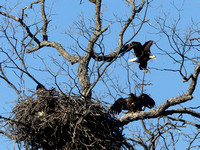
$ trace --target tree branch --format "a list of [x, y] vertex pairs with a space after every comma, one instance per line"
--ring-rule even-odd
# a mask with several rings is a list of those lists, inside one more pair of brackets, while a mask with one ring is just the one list
[[36, 51], [43, 47], [48, 47], [57, 48], [55, 49], [59, 52], [59, 56], [60, 55], [70, 62], [73, 66], [74, 63], [77, 63], [81, 58], [81, 57], [77, 55], [73, 56], [72, 56], [64, 49], [60, 43], [58, 43], [51, 41], [44, 41], [39, 44], [41, 45], [37, 45], [37, 46], [30, 49], [25, 52], [27, 53], [31, 53]]
[[164, 111], [161, 115], [166, 115], [164, 116], [171, 115], [177, 113], [184, 114], [188, 114], [198, 118], [200, 118], [200, 113], [197, 112], [186, 108], [184, 109], [178, 109], [168, 110]]
[[200, 62], [198, 63], [197, 64], [197, 65], [191, 78], [191, 82], [187, 92], [186, 91], [186, 95], [192, 95], [195, 89], [198, 77], [198, 76], [200, 72]]
[[120, 51], [116, 51], [112, 53], [105, 55], [99, 56], [98, 54], [94, 53], [92, 56], [92, 58], [96, 60], [97, 61], [102, 61], [111, 62], [111, 61], [119, 56], [119, 54], [123, 55], [124, 53], [128, 52], [133, 49], [134, 45], [135, 47], [135, 42], [132, 42], [128, 44], [121, 48]]
[[78, 78], [81, 84], [81, 86], [82, 94], [85, 98], [90, 99], [92, 94], [91, 91], [92, 88], [91, 87], [90, 79], [88, 75], [88, 66], [92, 56], [94, 53], [94, 45], [102, 33], [106, 31], [107, 30], [109, 26], [108, 26], [103, 30], [101, 29], [102, 24], [100, 15], [101, 11], [101, 0], [96, 0], [95, 17], [95, 23], [96, 25], [95, 30], [92, 37], [90, 39], [88, 43], [87, 50], [84, 57], [79, 61], [78, 72]]
[[119, 124], [123, 126], [124, 125], [128, 124], [130, 122], [137, 120], [143, 119], [156, 118], [162, 115], [162, 114], [165, 110], [171, 106], [190, 100], [193, 98], [191, 95], [184, 95], [182, 96], [177, 97], [173, 98], [172, 98], [163, 103], [159, 108], [155, 110], [143, 111], [142, 111], [138, 113], [129, 113], [123, 116], [119, 119]]
[[40, 3], [40, 0], [39, 0], [35, 2], [33, 2], [29, 5], [31, 6], [26, 6], [23, 8], [22, 9], [21, 17], [22, 19], [23, 20], [25, 8], [26, 10], [27, 8], [30, 9], [33, 7], [33, 4], [37, 4]]
[[[176, 98], [171, 98], [164, 102], [158, 109], [154, 110], [144, 111], [137, 113], [129, 113], [123, 116], [119, 119], [119, 124], [122, 125], [128, 124], [130, 122], [137, 120], [151, 118], [155, 118], [163, 115], [168, 108], [175, 105], [186, 102], [187, 101], [192, 99], [193, 97], [192, 95], [196, 87], [196, 85], [199, 73], [200, 73], [200, 63], [197, 63], [197, 65], [192, 76], [191, 84], [190, 85], [187, 92], [182, 96], [174, 97]], [[190, 114], [198, 116], [199, 114], [196, 113], [196, 114], [190, 110], [185, 110], [186, 113], [190, 113]], [[177, 110], [176, 112], [178, 112]], [[169, 114], [169, 111], [168, 112]], [[172, 114], [172, 111], [171, 112]], [[174, 112], [175, 114], [175, 111]]]
[[9, 84], [7, 85], [10, 85], [14, 90], [17, 94], [20, 100], [21, 99], [22, 101], [22, 98], [19, 91], [18, 90], [8, 79], [4, 73], [2, 67], [0, 63], [0, 71], [2, 75], [2, 77], [0, 74], [0, 78], [1, 78]]
[[20, 23], [25, 29], [30, 37], [38, 44], [40, 44], [40, 42], [31, 32], [29, 28], [23, 21], [21, 18], [10, 15], [7, 13], [0, 11], [0, 14], [4, 16], [12, 19]]
[[122, 47], [123, 43], [123, 36], [125, 32], [129, 26], [131, 22], [132, 22], [135, 17], [135, 15], [141, 11], [145, 3], [145, 0], [142, 0], [142, 4], [140, 5], [139, 9], [136, 9], [135, 4], [135, 2], [133, 1], [128, 0], [127, 2], [129, 2], [132, 6], [132, 11], [131, 15], [125, 23], [121, 30], [119, 34], [119, 38], [118, 43], [119, 47]]
[[200, 124], [197, 124], [193, 122], [182, 119], [177, 118], [167, 117], [168, 118], [174, 121], [184, 122], [182, 123], [185, 124], [189, 124], [194, 126], [198, 128], [200, 128]]
[[45, 4], [45, 0], [41, 0], [41, 12], [43, 20], [43, 25], [42, 30], [43, 40], [46, 41], [48, 40], [48, 37], [46, 31], [47, 33], [48, 20], [47, 20], [44, 7], [45, 6], [44, 2]]

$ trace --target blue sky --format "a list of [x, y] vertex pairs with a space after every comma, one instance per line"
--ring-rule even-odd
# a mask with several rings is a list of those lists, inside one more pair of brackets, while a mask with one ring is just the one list
[[[170, 0], [166, 1], [162, 0], [154, 0], [150, 5], [147, 14], [146, 19], [150, 23], [144, 25], [138, 35], [133, 40], [143, 43], [148, 40], [153, 40], [160, 47], [168, 52], [172, 52], [172, 48], [169, 45], [167, 38], [157, 29], [159, 26], [157, 20], [167, 18], [166, 24], [172, 26], [177, 20], [180, 15], [181, 17], [177, 27], [181, 37], [183, 37], [192, 26], [192, 20], [196, 23], [199, 19], [199, 12], [200, 2], [196, 0], [189, 1], [185, 0], [178, 0], [180, 1]], [[50, 0], [46, 8], [47, 12], [51, 11], [49, 30], [49, 40], [60, 42], [66, 50], [75, 42], [65, 33], [70, 29], [75, 32], [76, 26], [72, 26], [73, 22], [78, 22], [82, 15], [85, 19], [86, 25], [88, 28], [90, 22], [94, 16], [95, 5], [87, 0], [83, 0], [81, 5], [78, 0], [68, 0], [64, 1], [58, 0]], [[171, 59], [163, 54], [154, 44], [151, 48], [151, 50], [157, 57], [156, 61], [153, 60], [149, 62], [149, 66], [151, 73], [146, 74], [145, 80], [152, 85], [145, 86], [144, 90], [155, 99], [157, 107], [165, 101], [170, 98], [183, 94], [187, 89], [189, 85], [189, 82], [183, 83], [181, 77], [178, 72], [162, 71], [152, 68], [165, 69], [179, 69], [179, 66]], [[103, 28], [112, 22], [109, 30], [110, 34], [104, 38], [105, 48], [107, 52], [115, 50], [117, 47], [118, 36], [121, 25], [116, 20], [115, 16], [126, 18], [130, 15], [130, 9], [125, 0], [102, 0], [103, 2], [102, 7], [103, 17], [106, 21], [103, 22]], [[130, 58], [134, 57], [133, 52], [129, 52], [112, 64], [107, 72], [116, 79], [115, 82], [122, 88], [124, 93], [120, 93], [111, 88], [111, 90], [115, 98], [122, 96], [124, 97], [129, 93], [134, 91], [135, 84], [131, 79], [131, 85], [128, 85], [127, 80], [127, 71], [123, 66], [129, 67], [130, 77], [132, 74], [131, 69], [137, 72], [140, 77], [144, 74], [139, 70], [137, 64], [127, 64], [126, 60]], [[44, 48], [34, 54], [29, 54], [26, 56], [26, 60], [29, 65], [34, 65], [35, 68], [40, 68], [41, 59], [38, 56], [42, 57], [47, 63], [48, 68], [52, 70], [55, 74], [59, 71], [57, 66], [52, 61], [51, 55], [60, 63], [64, 63], [64, 60], [58, 55], [57, 51], [51, 48]], [[0, 80], [1, 81], [0, 88], [0, 100], [1, 102], [0, 115], [4, 116], [8, 116], [12, 108], [16, 103], [17, 96], [13, 90], [4, 82]], [[112, 97], [103, 98], [103, 94], [107, 92], [107, 90], [102, 82], [99, 82], [94, 89], [96, 94], [105, 100], [112, 104], [116, 100]], [[53, 86], [53, 78], [46, 73], [37, 74], [33, 75], [49, 88]], [[0, 149], [13, 149], [13, 142], [1, 136], [0, 139]], [[198, 98], [199, 94], [197, 90], [194, 95], [195, 98], [182, 106], [193, 106], [200, 105]], [[10, 12], [14, 15], [19, 15], [20, 13], [19, 9], [27, 5], [18, 1], [19, 5]], [[33, 90], [36, 84], [28, 78], [25, 84], [26, 84], [26, 88]], [[195, 66], [188, 62], [185, 64], [189, 74], [193, 72]], [[66, 77], [64, 73], [59, 77], [60, 85], [65, 81], [70, 83], [70, 79]], [[132, 36], [132, 29], [129, 29], [130, 32], [125, 33], [124, 41]], [[144, 12], [143, 10], [134, 23], [137, 24], [143, 16]], [[80, 43], [86, 47], [87, 40], [80, 37]], [[16, 1], [9, 0], [10, 8], [15, 5]], [[18, 80], [16, 82], [11, 70], [10, 78], [17, 84]], [[70, 69], [76, 72], [77, 64], [70, 68]], [[178, 144], [177, 148], [185, 148], [185, 145]], [[26, 22], [30, 24], [35, 21], [30, 19]], [[39, 15], [36, 8], [34, 9], [35, 15]], [[29, 15], [29, 9], [27, 12], [28, 16], [32, 18], [33, 16]], [[67, 90], [69, 87], [67, 85], [63, 87]], [[194, 53], [187, 53], [190, 57]], [[4, 4], [4, 2], [0, 2], [0, 6]], [[107, 85], [113, 85], [109, 81]], [[9, 49], [5, 44], [2, 45]], [[178, 9], [181, 9], [180, 14], [179, 13]], [[76, 33], [75, 37], [79, 37]], [[32, 73], [35, 71], [30, 69]], [[198, 83], [197, 89], [200, 87]], [[179, 56], [176, 56], [179, 60]]]

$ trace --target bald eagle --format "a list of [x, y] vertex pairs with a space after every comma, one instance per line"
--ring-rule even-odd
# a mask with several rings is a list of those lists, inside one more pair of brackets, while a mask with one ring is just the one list
[[146, 70], [149, 71], [147, 68], [147, 63], [151, 58], [152, 60], [152, 58], [156, 60], [156, 59], [155, 55], [151, 54], [150, 49], [150, 48], [153, 43], [153, 41], [151, 40], [149, 41], [148, 41], [142, 45], [141, 44], [140, 42], [136, 42], [132, 43], [134, 44], [133, 48], [134, 50], [134, 54], [135, 54], [137, 58], [129, 59], [129, 62], [137, 62], [141, 65], [139, 65], [140, 70], [143, 70], [146, 74]]
[[149, 95], [145, 94], [144, 93], [137, 97], [137, 96], [132, 93], [130, 93], [128, 98], [120, 98], [116, 101], [115, 102], [110, 108], [111, 112], [115, 114], [119, 114], [122, 110], [129, 110], [127, 111], [132, 112], [134, 113], [140, 111], [142, 111], [142, 108], [145, 107], [151, 108], [155, 106], [155, 102]]

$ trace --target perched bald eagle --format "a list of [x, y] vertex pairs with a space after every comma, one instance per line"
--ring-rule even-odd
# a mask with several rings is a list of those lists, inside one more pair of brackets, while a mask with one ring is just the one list
[[146, 94], [142, 94], [139, 96], [138, 97], [136, 96], [132, 93], [130, 93], [128, 98], [120, 98], [116, 101], [115, 102], [110, 108], [111, 112], [115, 113], [113, 114], [118, 114], [123, 110], [128, 110], [130, 112], [135, 112], [142, 111], [142, 108], [145, 107], [151, 108], [155, 106], [155, 102], [150, 96]]
[[134, 44], [133, 48], [134, 50], [134, 54], [135, 54], [137, 58], [129, 59], [129, 62], [137, 62], [141, 65], [139, 65], [140, 70], [143, 70], [146, 74], [146, 70], [149, 71], [147, 68], [147, 63], [151, 58], [152, 60], [152, 58], [156, 60], [156, 59], [155, 55], [151, 54], [150, 49], [150, 48], [153, 43], [153, 41], [151, 40], [149, 41], [148, 41], [143, 45], [142, 46], [140, 42], [136, 42], [132, 43]]

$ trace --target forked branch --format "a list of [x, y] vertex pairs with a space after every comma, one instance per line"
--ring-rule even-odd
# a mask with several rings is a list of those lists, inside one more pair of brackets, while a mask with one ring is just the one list
[[72, 64], [76, 63], [81, 59], [80, 56], [76, 55], [75, 56], [71, 56], [63, 47], [60, 43], [58, 43], [51, 41], [44, 41], [39, 44], [41, 45], [37, 45], [37, 46], [30, 49], [25, 52], [27, 53], [31, 53], [36, 51], [42, 48], [43, 47], [51, 47], [56, 49], [59, 53], [59, 55], [60, 55], [70, 62]]
[[[162, 104], [159, 108], [154, 110], [144, 111], [137, 113], [129, 113], [123, 116], [119, 119], [119, 124], [122, 125], [128, 124], [128, 123], [136, 120], [152, 118], [156, 118], [165, 114], [165, 115], [167, 114], [180, 113], [180, 111], [180, 110], [167, 111], [168, 108], [175, 105], [182, 103], [183, 103], [192, 99], [193, 97], [192, 95], [196, 87], [198, 76], [200, 72], [200, 63], [198, 63], [195, 69], [193, 75], [193, 79], [192, 77], [190, 85], [187, 91], [184, 95], [172, 98], [169, 99]], [[181, 111], [181, 113], [183, 113], [189, 114], [195, 116], [195, 115], [199, 117], [199, 114], [194, 113], [188, 110], [183, 110], [185, 111]]]

